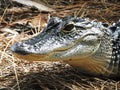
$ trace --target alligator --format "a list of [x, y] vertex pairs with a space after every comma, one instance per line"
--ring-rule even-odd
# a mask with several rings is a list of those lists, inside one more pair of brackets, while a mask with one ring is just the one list
[[55, 17], [51, 17], [46, 28], [39, 34], [38, 35], [31, 38], [30, 39], [19, 42], [16, 43], [12, 45], [11, 50], [14, 54], [15, 56], [26, 60], [33, 61], [53, 61], [51, 62], [58, 61], [63, 62], [68, 64], [74, 67], [76, 67], [80, 68], [81, 72], [83, 72], [94, 75], [112, 76], [115, 77], [120, 75], [120, 21], [111, 25], [105, 24], [107, 23], [100, 22], [96, 20], [91, 20], [88, 18], [84, 18], [72, 16], [68, 16], [68, 17], [61, 18]]

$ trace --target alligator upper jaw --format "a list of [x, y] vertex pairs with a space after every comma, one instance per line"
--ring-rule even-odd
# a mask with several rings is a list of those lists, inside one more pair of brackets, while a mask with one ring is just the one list
[[[73, 42], [69, 42], [69, 45], [68, 42], [66, 41], [64, 42], [67, 42], [67, 44], [63, 43], [62, 45], [60, 43], [57, 47], [56, 44], [55, 43], [51, 43], [54, 45], [50, 45], [52, 46], [45, 44], [47, 45], [46, 47], [42, 46], [40, 46], [40, 51], [36, 53], [35, 48], [30, 49], [29, 50], [30, 46], [34, 46], [32, 45], [28, 45], [23, 42], [19, 42], [15, 44], [11, 47], [11, 51], [13, 52], [15, 56], [21, 59], [24, 59], [30, 61], [54, 61], [67, 60], [72, 58], [73, 59], [79, 58], [80, 59], [84, 57], [90, 56], [94, 52], [99, 48], [100, 43], [97, 39], [97, 38], [96, 34], [95, 36], [91, 34], [85, 37], [86, 38], [81, 38], [77, 40], [76, 40]], [[48, 49], [50, 49], [47, 51], [44, 50]], [[53, 48], [51, 49], [48, 48]], [[61, 46], [59, 46], [60, 44]], [[55, 45], [56, 47], [54, 47]], [[42, 51], [41, 49], [42, 47]], [[90, 44], [91, 43], [93, 44]]]
[[[15, 43], [15, 44], [10, 47], [12, 48], [10, 48], [13, 53], [14, 56], [20, 59], [22, 59], [30, 61], [58, 61], [58, 59], [56, 59], [52, 58], [52, 59], [48, 57], [55, 53], [59, 52], [63, 52], [67, 50], [68, 50], [74, 46], [74, 45], [70, 43], [70, 45], [68, 45], [68, 44], [63, 46], [59, 48], [53, 49], [50, 51], [49, 50], [47, 51], [43, 50], [38, 52], [36, 51], [34, 50], [36, 49], [29, 50], [28, 52], [29, 45], [28, 45], [23, 42], [19, 42]], [[49, 44], [47, 48], [48, 48], [48, 49], [52, 47], [49, 47]], [[43, 49], [44, 49], [44, 47], [40, 47]]]

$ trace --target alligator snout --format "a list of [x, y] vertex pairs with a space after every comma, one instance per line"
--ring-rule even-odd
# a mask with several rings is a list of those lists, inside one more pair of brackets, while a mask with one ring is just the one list
[[15, 43], [15, 44], [11, 46], [10, 50], [14, 53], [18, 53], [19, 54], [24, 55], [28, 54], [28, 52], [24, 50], [24, 48], [22, 44], [23, 43]]

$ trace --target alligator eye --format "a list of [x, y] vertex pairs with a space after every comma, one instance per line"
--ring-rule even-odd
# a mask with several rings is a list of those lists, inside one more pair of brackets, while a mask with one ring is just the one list
[[73, 30], [74, 26], [73, 24], [69, 24], [65, 26], [64, 27], [62, 30], [64, 32], [71, 32]]

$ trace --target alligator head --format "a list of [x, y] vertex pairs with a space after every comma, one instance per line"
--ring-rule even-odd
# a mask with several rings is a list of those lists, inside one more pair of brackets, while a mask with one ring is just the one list
[[[11, 50], [17, 57], [22, 58], [31, 61], [62, 61], [69, 64], [74, 66], [78, 66], [86, 70], [91, 72], [104, 73], [107, 71], [106, 68], [109, 62], [110, 57], [108, 56], [111, 56], [112, 52], [111, 38], [110, 31], [106, 26], [106, 24], [102, 24], [101, 22], [91, 21], [89, 19], [85, 19], [77, 17], [70, 17], [60, 18], [54, 17], [50, 19], [46, 28], [38, 35], [28, 40], [23, 41], [15, 44], [11, 47]], [[108, 46], [107, 48], [105, 47]], [[104, 70], [105, 72], [102, 71]]]

